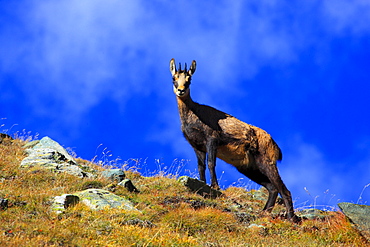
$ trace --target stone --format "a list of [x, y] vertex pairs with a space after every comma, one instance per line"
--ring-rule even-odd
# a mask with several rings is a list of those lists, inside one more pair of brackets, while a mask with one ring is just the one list
[[28, 155], [27, 157], [23, 159], [20, 166], [24, 168], [30, 168], [36, 166], [44, 168], [49, 169], [56, 172], [65, 172], [72, 175], [83, 178], [83, 177], [87, 177], [91, 178], [96, 176], [90, 172], [86, 171], [85, 167], [79, 165], [67, 151], [58, 143], [48, 137], [44, 137], [39, 141], [35, 142], [31, 145], [28, 146], [32, 147], [25, 150]]
[[136, 209], [131, 201], [122, 197], [116, 195], [106, 190], [100, 189], [88, 189], [83, 191], [82, 191], [71, 194], [62, 194], [64, 195], [54, 197], [51, 208], [52, 211], [58, 214], [64, 212], [68, 207], [73, 206], [79, 202], [83, 203], [91, 209], [94, 210], [101, 210], [111, 208], [115, 208], [122, 209], [128, 211], [134, 211], [141, 212]]
[[342, 203], [338, 203], [338, 205], [341, 210], [344, 214], [354, 225], [365, 238], [369, 241], [370, 241], [370, 206], [356, 204], [344, 202]]
[[297, 215], [303, 218], [311, 220], [315, 219], [319, 219], [322, 220], [326, 219], [331, 216], [328, 215], [328, 213], [322, 210], [312, 208], [310, 209], [304, 209], [297, 212]]
[[129, 200], [122, 197], [116, 195], [106, 190], [100, 189], [88, 189], [83, 191], [72, 194], [79, 197], [82, 203], [83, 203], [89, 207], [94, 210], [101, 210], [107, 208], [117, 208], [129, 211], [138, 211]]
[[73, 160], [73, 157], [57, 142], [46, 136], [47, 137], [42, 138], [33, 148], [34, 149], [51, 149], [56, 151], [61, 154], [68, 160]]
[[52, 204], [52, 211], [58, 213], [63, 213], [67, 208], [76, 204], [80, 201], [79, 197], [72, 194], [63, 194], [62, 196], [58, 196], [54, 197], [54, 200]]
[[0, 198], [0, 209], [3, 210], [8, 208], [8, 199], [2, 198]]
[[129, 179], [125, 179], [119, 183], [117, 184], [120, 186], [122, 186], [126, 188], [129, 192], [133, 192], [137, 193], [140, 192], [133, 184], [131, 180]]
[[118, 183], [125, 179], [125, 174], [123, 170], [121, 169], [107, 169], [101, 172], [101, 174], [102, 176], [107, 178], [114, 182], [118, 182]]
[[192, 191], [204, 197], [216, 198], [222, 195], [222, 192], [218, 190], [216, 190], [212, 188], [204, 182], [187, 176], [182, 176], [177, 180]]

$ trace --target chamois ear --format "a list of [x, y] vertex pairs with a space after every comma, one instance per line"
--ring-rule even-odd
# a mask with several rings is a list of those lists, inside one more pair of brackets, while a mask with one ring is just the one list
[[170, 70], [173, 77], [176, 72], [176, 69], [175, 60], [173, 57], [170, 61]]
[[196, 62], [197, 61], [193, 60], [189, 70], [188, 73], [191, 75], [193, 75], [196, 69]]

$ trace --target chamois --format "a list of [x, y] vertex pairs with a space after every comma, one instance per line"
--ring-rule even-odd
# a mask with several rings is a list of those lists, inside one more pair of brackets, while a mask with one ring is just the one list
[[294, 213], [293, 205], [290, 192], [283, 182], [278, 172], [276, 163], [282, 159], [282, 152], [270, 135], [265, 131], [257, 127], [245, 123], [230, 115], [209, 106], [196, 103], [192, 99], [190, 95], [190, 85], [192, 77], [196, 69], [196, 62], [194, 59], [188, 71], [186, 63], [183, 71], [181, 67], [179, 63], [179, 70], [176, 69], [175, 60], [171, 58], [170, 65], [170, 69], [173, 79], [173, 90], [176, 95], [181, 123], [181, 129], [186, 139], [194, 149], [197, 158], [200, 180], [206, 182], [205, 173], [207, 160], [211, 178], [211, 186], [216, 189], [220, 189], [218, 183], [215, 171], [216, 161], [217, 157], [232, 165], [241, 173], [249, 178], [253, 181], [265, 187], [269, 193], [268, 200], [262, 211], [271, 212], [275, 204], [278, 194], [282, 196], [287, 212], [287, 218], [297, 223], [299, 219]]

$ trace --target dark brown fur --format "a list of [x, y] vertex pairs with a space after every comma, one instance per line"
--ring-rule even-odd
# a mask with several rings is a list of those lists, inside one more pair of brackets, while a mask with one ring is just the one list
[[219, 188], [215, 171], [216, 157], [221, 159], [237, 168], [238, 171], [257, 183], [265, 187], [269, 191], [269, 196], [266, 204], [263, 210], [271, 212], [275, 204], [278, 193], [280, 193], [287, 209], [287, 217], [295, 222], [299, 219], [294, 213], [291, 194], [281, 179], [276, 166], [277, 161], [282, 159], [282, 153], [278, 146], [268, 133], [261, 129], [243, 122], [230, 115], [209, 106], [198, 104], [191, 99], [189, 86], [196, 67], [194, 60], [189, 70], [185, 69], [177, 71], [173, 58], [170, 63], [170, 69], [173, 77], [174, 89], [177, 99], [181, 122], [181, 128], [184, 135], [187, 140], [194, 149], [198, 160], [198, 168], [201, 180], [206, 181], [205, 177], [206, 159], [210, 171], [212, 188]]

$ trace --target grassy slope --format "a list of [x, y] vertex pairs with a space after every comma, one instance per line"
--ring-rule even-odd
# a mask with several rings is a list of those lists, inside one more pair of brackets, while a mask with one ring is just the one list
[[[71, 193], [86, 188], [92, 184], [99, 187], [107, 186], [111, 182], [99, 177], [93, 180], [81, 179], [65, 174], [56, 174], [46, 170], [39, 169], [23, 170], [18, 167], [24, 156], [24, 141], [16, 140], [6, 145], [0, 144], [0, 198], [8, 198], [10, 207], [0, 210], [0, 246], [256, 246], [363, 246], [367, 244], [340, 212], [330, 212], [331, 218], [324, 220], [306, 220], [299, 226], [277, 217], [265, 216], [256, 217], [249, 222], [242, 222], [243, 217], [237, 217], [230, 209], [236, 202], [249, 214], [255, 214], [263, 207], [264, 201], [253, 200], [251, 194], [241, 188], [231, 187], [226, 190], [223, 197], [216, 199], [205, 199], [188, 191], [173, 178], [165, 176], [142, 177], [139, 173], [127, 171], [127, 175], [142, 192], [137, 194], [128, 192], [123, 188], [116, 187], [113, 193], [131, 199], [142, 213], [135, 213], [112, 209], [100, 211], [93, 211], [80, 204], [66, 210], [64, 214], [57, 215], [49, 211], [51, 197], [67, 193]], [[273, 215], [279, 215], [285, 209], [281, 206], [276, 206]], [[266, 228], [248, 227], [252, 223], [263, 226]], [[83, 160], [77, 160], [98, 169], [95, 165]]]

